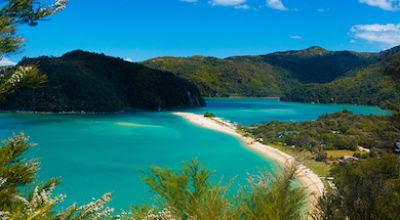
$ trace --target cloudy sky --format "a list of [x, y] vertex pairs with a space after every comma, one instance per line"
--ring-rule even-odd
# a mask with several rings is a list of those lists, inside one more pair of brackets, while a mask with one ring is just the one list
[[292, 49], [300, 49], [316, 45], [333, 50], [380, 51], [400, 44], [400, 0], [83, 0], [71, 0], [66, 10], [41, 23], [38, 27], [21, 27], [19, 31], [26, 39], [24, 49], [14, 54], [9, 54], [4, 62], [15, 62], [26, 56], [52, 55], [57, 56], [75, 49], [81, 49], [96, 52], [100, 52], [130, 60], [139, 61], [158, 56], [179, 56], [206, 55], [220, 57], [235, 55], [252, 55]]

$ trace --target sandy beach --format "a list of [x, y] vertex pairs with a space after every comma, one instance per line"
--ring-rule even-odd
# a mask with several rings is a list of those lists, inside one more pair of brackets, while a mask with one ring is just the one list
[[[219, 118], [207, 118], [200, 114], [188, 113], [176, 112], [173, 114], [184, 118], [190, 122], [209, 129], [214, 130], [228, 134], [236, 137], [243, 141], [249, 149], [263, 156], [273, 160], [279, 164], [283, 168], [292, 164], [296, 162], [294, 158], [289, 155], [270, 146], [265, 145], [257, 141], [250, 137], [246, 137], [239, 133], [234, 125], [223, 120]], [[313, 171], [301, 164], [298, 164], [298, 168], [297, 179], [300, 184], [305, 188], [309, 195], [309, 203], [312, 210], [318, 198], [322, 195], [324, 191], [324, 186], [320, 178]]]

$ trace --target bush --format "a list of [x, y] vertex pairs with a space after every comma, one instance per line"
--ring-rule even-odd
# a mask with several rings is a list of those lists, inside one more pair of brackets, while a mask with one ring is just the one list
[[204, 117], [209, 118], [214, 118], [215, 116], [213, 113], [207, 112], [205, 114], [204, 112]]

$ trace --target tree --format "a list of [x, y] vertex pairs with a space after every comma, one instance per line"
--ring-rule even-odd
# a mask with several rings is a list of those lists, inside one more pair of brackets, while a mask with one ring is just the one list
[[256, 220], [260, 219], [271, 220], [279, 220], [283, 219], [288, 220], [293, 220], [304, 219], [306, 216], [305, 210], [306, 202], [306, 194], [302, 188], [293, 187], [293, 182], [295, 181], [297, 168], [293, 165], [286, 168], [282, 174], [275, 174], [278, 176], [272, 176], [265, 172], [261, 172], [261, 174], [250, 180], [249, 189], [241, 192], [241, 203], [240, 212], [243, 218], [247, 220]]
[[338, 165], [331, 170], [334, 177], [337, 190], [331, 191], [320, 199], [318, 207], [318, 212], [314, 214], [314, 219], [323, 220], [349, 219], [354, 220], [373, 220], [377, 219], [386, 220], [391, 220], [400, 219], [400, 214], [398, 211], [400, 208], [400, 159], [397, 155], [386, 155], [380, 158], [370, 158], [365, 160], [355, 161], [350, 161], [344, 164]]
[[39, 20], [41, 20], [54, 14], [65, 8], [68, 0], [57, 0], [51, 4], [47, 4], [43, 1], [37, 0], [0, 0], [0, 5], [4, 6], [0, 10], [0, 56], [17, 50], [22, 47], [23, 38], [16, 34], [17, 26], [23, 24], [27, 24], [31, 26], [36, 26]]
[[[162, 207], [167, 208], [152, 215], [157, 216], [161, 213], [170, 215], [174, 219], [196, 219], [200, 220], [217, 219], [221, 220], [228, 219], [237, 219], [254, 220], [258, 219], [275, 220], [285, 219], [290, 220], [296, 220], [305, 218], [305, 194], [303, 189], [292, 186], [295, 179], [296, 168], [292, 167], [286, 169], [282, 175], [273, 176], [268, 171], [262, 171], [258, 176], [249, 176], [249, 184], [238, 191], [237, 196], [230, 196], [229, 191], [230, 184], [226, 185], [211, 182], [212, 174], [203, 167], [201, 167], [198, 161], [194, 161], [190, 164], [186, 164], [181, 171], [173, 171], [167, 168], [161, 168], [157, 167], [151, 168], [148, 177], [144, 180], [159, 197], [158, 201]], [[140, 218], [154, 212], [154, 208], [143, 207], [136, 210], [136, 217]]]
[[[17, 34], [17, 26], [24, 24], [32, 26], [36, 26], [40, 20], [42, 20], [58, 12], [66, 7], [67, 0], [57, 0], [51, 4], [44, 3], [46, 1], [34, 0], [0, 0], [0, 60], [3, 59], [6, 54], [16, 51], [22, 47], [23, 43], [23, 38]], [[23, 86], [31, 86], [38, 85], [46, 80], [45, 76], [40, 75], [36, 67], [32, 66], [27, 66], [23, 67], [19, 67], [16, 69], [4, 69], [0, 71], [0, 99], [17, 88]]]

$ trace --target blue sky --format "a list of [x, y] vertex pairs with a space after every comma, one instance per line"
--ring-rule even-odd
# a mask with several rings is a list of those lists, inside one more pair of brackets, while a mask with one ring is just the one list
[[25, 46], [20, 52], [7, 55], [8, 60], [17, 61], [24, 56], [52, 55], [57, 56], [75, 49], [81, 49], [139, 61], [160, 56], [180, 56], [203, 55], [222, 57], [234, 55], [252, 55], [292, 49], [300, 49], [315, 45], [334, 50], [378, 51], [400, 44], [400, 0], [70, 0], [66, 9], [35, 27], [20, 26], [19, 33], [26, 39]]

